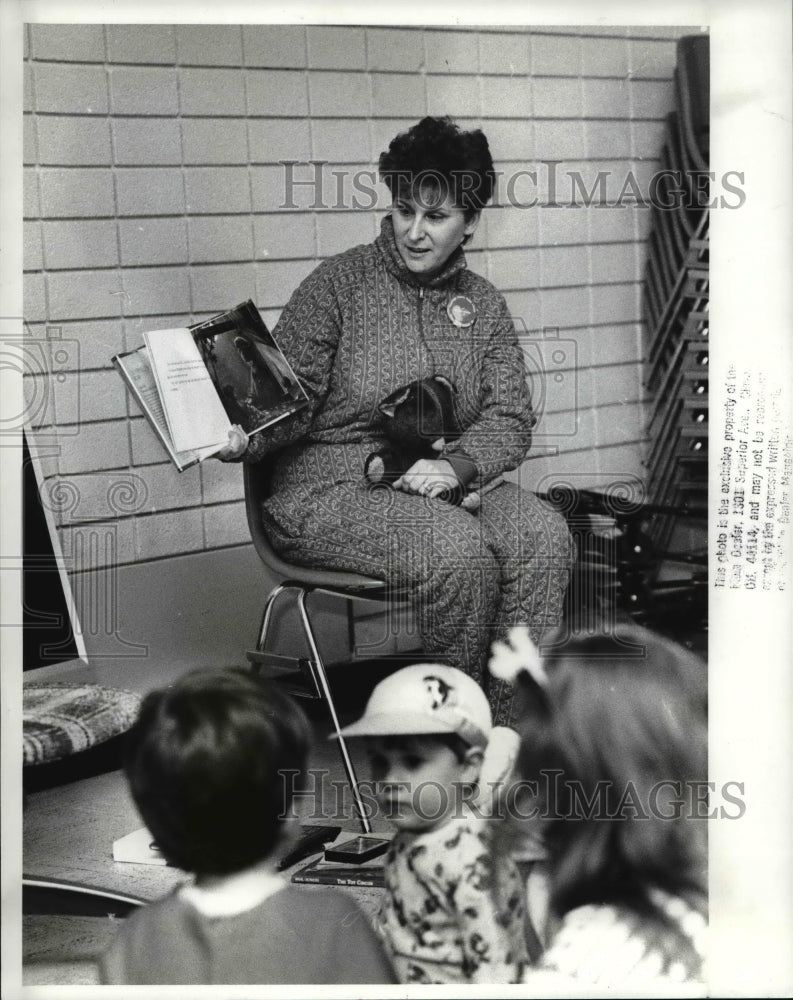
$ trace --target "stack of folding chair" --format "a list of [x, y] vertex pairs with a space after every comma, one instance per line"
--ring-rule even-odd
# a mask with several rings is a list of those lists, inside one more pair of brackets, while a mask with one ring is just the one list
[[676, 107], [669, 115], [659, 174], [653, 192], [652, 225], [644, 278], [644, 316], [649, 336], [645, 381], [653, 402], [649, 430], [651, 443], [647, 460], [648, 498], [652, 504], [667, 511], [654, 518], [651, 531], [654, 544], [661, 551], [680, 546], [680, 537], [690, 537], [689, 512], [707, 507], [708, 413], [708, 334], [709, 276], [708, 205], [710, 198], [708, 173], [709, 145], [709, 37], [700, 35], [683, 37], [678, 43], [675, 75]]

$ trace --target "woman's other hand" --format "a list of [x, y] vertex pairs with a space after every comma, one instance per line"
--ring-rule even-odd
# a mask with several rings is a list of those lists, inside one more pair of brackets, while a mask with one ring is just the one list
[[405, 492], [418, 494], [434, 498], [445, 492], [454, 490], [461, 484], [451, 464], [444, 459], [420, 459], [415, 463], [393, 484], [395, 488]]
[[219, 451], [213, 456], [223, 461], [228, 461], [237, 459], [244, 453], [247, 448], [249, 439], [247, 434], [239, 425], [235, 424], [230, 427], [228, 434], [228, 443]]

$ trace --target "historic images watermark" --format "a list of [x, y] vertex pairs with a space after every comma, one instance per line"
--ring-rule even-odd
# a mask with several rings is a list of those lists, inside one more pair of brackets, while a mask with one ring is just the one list
[[[587, 172], [578, 168], [565, 168], [563, 160], [540, 160], [535, 164], [506, 171], [495, 171], [494, 204], [521, 209], [579, 207], [629, 208], [644, 207], [667, 211], [740, 208], [746, 200], [744, 171], [729, 170], [717, 175], [714, 171], [660, 169], [647, 177], [634, 170], [594, 170]], [[382, 195], [378, 173], [375, 169], [342, 167], [325, 160], [279, 160], [283, 173], [281, 210], [372, 210], [382, 206]], [[429, 169], [411, 180], [411, 189], [416, 197], [424, 190], [434, 203], [449, 193], [449, 179]], [[451, 182], [458, 197], [474, 179], [461, 171]]]
[[[447, 786], [435, 781], [424, 781], [420, 783], [360, 781], [357, 786], [359, 801], [368, 820], [383, 819], [392, 822], [410, 818], [429, 823], [448, 818], [462, 818], [466, 810], [496, 819], [528, 820], [614, 821], [739, 820], [747, 811], [744, 782], [735, 780], [724, 781], [663, 779], [650, 784], [629, 781], [619, 787], [605, 779], [585, 788], [581, 781], [564, 778], [563, 770], [541, 770], [535, 779], [521, 779], [508, 783], [488, 782], [485, 790], [470, 784], [457, 783]], [[303, 821], [340, 821], [351, 816], [352, 793], [346, 781], [331, 778], [331, 771], [318, 768], [305, 771], [286, 770], [281, 773], [285, 807], [282, 815], [291, 815], [292, 804], [302, 803], [300, 814]]]

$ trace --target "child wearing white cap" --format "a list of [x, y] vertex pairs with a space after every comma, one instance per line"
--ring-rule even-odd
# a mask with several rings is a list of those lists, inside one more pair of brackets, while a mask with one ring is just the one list
[[487, 698], [477, 683], [457, 669], [439, 664], [419, 664], [400, 669], [375, 687], [361, 719], [342, 730], [348, 737], [364, 737], [372, 769], [376, 802], [397, 830], [385, 862], [385, 896], [378, 927], [388, 948], [399, 980], [404, 983], [518, 983], [528, 962], [525, 925], [525, 888], [510, 855], [491, 850], [493, 820], [476, 803], [476, 786], [493, 726]]

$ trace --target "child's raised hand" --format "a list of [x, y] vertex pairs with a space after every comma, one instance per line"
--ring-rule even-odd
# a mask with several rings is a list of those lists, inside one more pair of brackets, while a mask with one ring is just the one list
[[520, 748], [520, 738], [517, 732], [511, 728], [503, 726], [494, 726], [491, 731], [488, 743], [484, 753], [478, 781], [478, 790], [474, 800], [482, 814], [489, 815], [493, 813], [501, 795], [505, 792], [514, 776], [514, 769]]
[[228, 443], [219, 451], [213, 456], [223, 461], [230, 461], [238, 458], [244, 453], [247, 448], [249, 439], [247, 433], [237, 424], [230, 426], [228, 434]]

